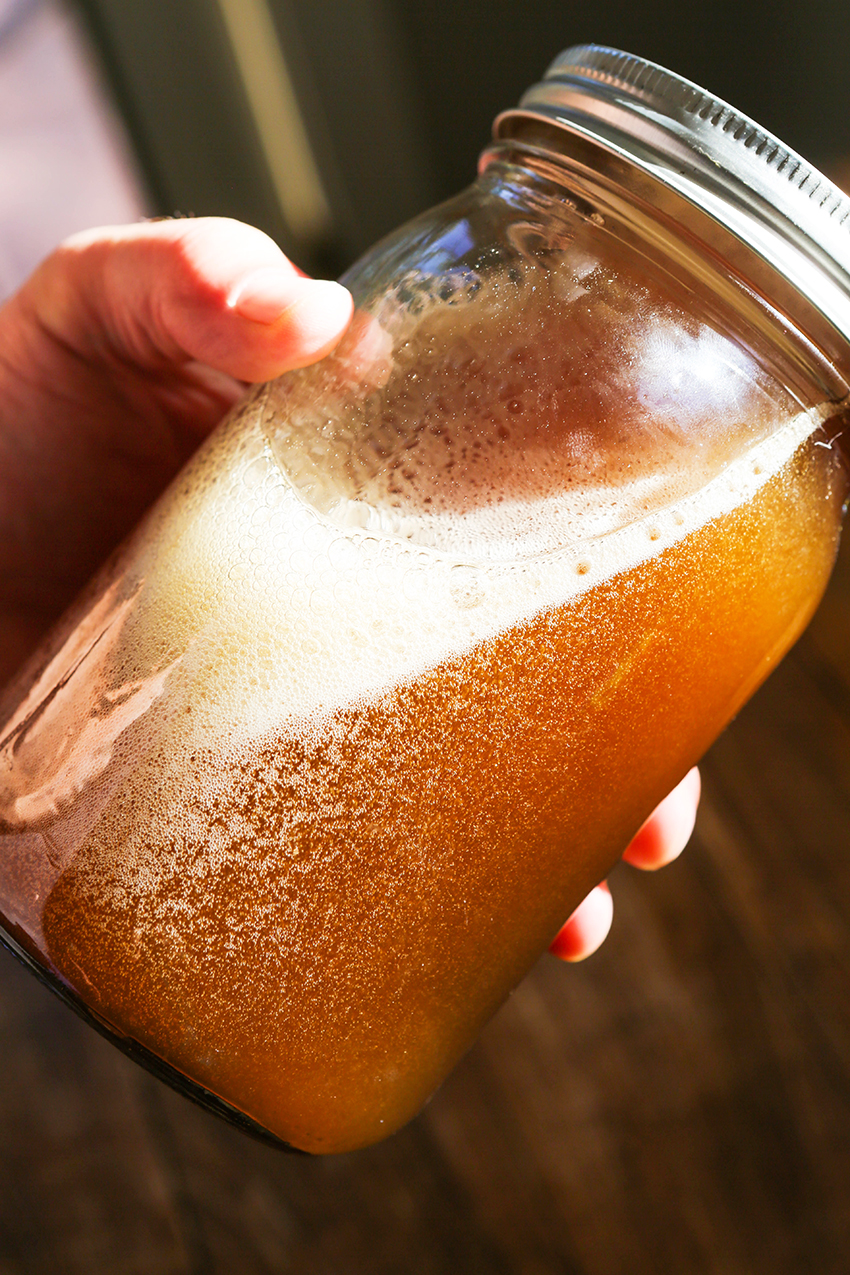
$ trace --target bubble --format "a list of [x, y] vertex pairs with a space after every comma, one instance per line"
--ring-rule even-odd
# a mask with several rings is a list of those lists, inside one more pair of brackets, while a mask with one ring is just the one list
[[303, 548], [297, 547], [290, 547], [290, 551], [288, 557], [288, 565], [291, 571], [295, 573], [296, 577], [302, 580], [306, 580], [310, 577], [313, 560], [313, 554]]
[[249, 490], [253, 490], [260, 486], [269, 474], [269, 469], [268, 462], [263, 458], [258, 458], [247, 465], [243, 472], [242, 478], [245, 485]]
[[276, 481], [268, 486], [265, 493], [265, 503], [269, 509], [276, 510], [286, 503], [288, 493], [288, 489], [280, 481]]
[[360, 558], [357, 548], [352, 541], [342, 537], [336, 537], [328, 548], [327, 555], [331, 566], [337, 571], [342, 573], [353, 569], [358, 565]]
[[311, 612], [317, 615], [327, 616], [334, 611], [333, 600], [326, 590], [314, 589], [309, 593], [309, 605]]
[[484, 600], [485, 594], [480, 574], [473, 566], [457, 565], [451, 569], [450, 592], [451, 596], [457, 607], [462, 610], [470, 610], [479, 606]]
[[381, 556], [374, 565], [374, 578], [377, 584], [385, 589], [392, 589], [399, 581], [399, 574], [397, 562], [395, 555], [385, 555]]
[[337, 579], [333, 584], [332, 589], [332, 593], [334, 600], [342, 609], [347, 611], [353, 609], [357, 601], [358, 591], [353, 581], [346, 579]]

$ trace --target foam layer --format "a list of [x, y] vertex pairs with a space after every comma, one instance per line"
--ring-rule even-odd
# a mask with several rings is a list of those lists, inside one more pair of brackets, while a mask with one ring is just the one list
[[116, 759], [120, 739], [128, 762], [155, 743], [180, 768], [197, 748], [257, 747], [282, 731], [312, 734], [338, 709], [362, 702], [557, 606], [670, 547], [707, 522], [745, 503], [790, 459], [819, 422], [815, 414], [801, 414], [731, 464], [705, 488], [620, 529], [525, 561], [477, 563], [352, 528], [346, 533], [304, 501], [278, 465], [260, 425], [264, 401], [254, 401], [195, 462], [186, 482], [162, 503], [131, 571], [114, 581], [37, 680], [6, 727], [0, 766], [16, 777], [9, 791], [0, 790], [0, 818], [19, 826], [66, 810]]
[[[671, 546], [698, 527], [748, 501], [789, 459], [816, 426], [813, 417], [803, 413], [734, 462], [704, 489], [606, 535], [587, 538], [575, 546], [516, 562], [473, 562], [353, 528], [346, 533], [303, 501], [276, 463], [266, 439], [253, 429], [230, 489], [213, 490], [191, 510], [168, 550], [168, 565], [151, 594], [152, 614], [166, 616], [177, 598], [198, 597], [209, 624], [202, 642], [191, 644], [172, 677], [192, 687], [196, 728], [215, 737], [225, 725], [230, 738], [258, 739], [287, 725], [319, 721], [338, 708], [364, 700], [581, 593]], [[604, 501], [608, 491], [587, 489], [584, 496]]]
[[699, 489], [798, 408], [746, 350], [656, 289], [624, 263], [614, 276], [589, 254], [572, 254], [555, 269], [526, 269], [520, 278], [468, 279], [448, 304], [425, 287], [408, 278], [380, 302], [376, 314], [360, 316], [352, 332], [323, 367], [294, 374], [271, 387], [263, 423], [274, 453], [304, 500], [342, 528], [370, 531], [480, 562], [514, 561], [580, 543], [627, 525]]
[[631, 568], [752, 497], [816, 427], [818, 415], [802, 414], [757, 360], [679, 301], [624, 259], [614, 268], [573, 244], [566, 255], [486, 278], [470, 269], [435, 293], [432, 280], [406, 277], [357, 320], [335, 353], [319, 365], [294, 372], [257, 394], [201, 453], [158, 507], [124, 565], [30, 689], [0, 744], [0, 766], [16, 775], [14, 792], [0, 802], [0, 818], [17, 825], [66, 808], [113, 763], [120, 738], [129, 760], [156, 744], [190, 760], [193, 749], [255, 745], [278, 732], [317, 730], [336, 710], [365, 701]]

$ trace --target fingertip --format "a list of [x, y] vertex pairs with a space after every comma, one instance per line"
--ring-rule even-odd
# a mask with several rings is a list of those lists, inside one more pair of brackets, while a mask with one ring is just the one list
[[328, 280], [318, 280], [295, 274], [287, 262], [287, 266], [268, 266], [254, 271], [234, 284], [227, 299], [228, 308], [241, 317], [262, 325], [272, 325], [284, 319], [302, 316], [305, 325], [327, 329], [341, 332], [350, 320], [353, 304], [350, 293], [341, 284]]
[[552, 955], [571, 963], [581, 961], [594, 953], [606, 939], [610, 931], [613, 919], [613, 900], [607, 884], [603, 882], [592, 890], [573, 913], [559, 932], [549, 949]]
[[701, 788], [700, 771], [695, 766], [660, 804], [637, 833], [623, 855], [623, 860], [644, 871], [654, 871], [674, 861], [682, 853], [694, 830]]
[[347, 289], [333, 281], [312, 279], [296, 274], [288, 267], [267, 267], [251, 272], [234, 285], [227, 300], [228, 312], [246, 326], [238, 331], [232, 357], [239, 363], [239, 375], [246, 380], [268, 379], [285, 371], [304, 366], [321, 358], [337, 344], [350, 323], [353, 311], [353, 299]]
[[301, 286], [295, 301], [275, 321], [286, 333], [288, 367], [297, 367], [320, 358], [336, 345], [351, 322], [354, 308], [353, 298], [344, 286], [332, 280], [300, 280]]

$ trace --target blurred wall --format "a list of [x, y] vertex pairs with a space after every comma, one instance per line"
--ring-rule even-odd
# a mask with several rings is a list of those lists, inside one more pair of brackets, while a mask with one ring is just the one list
[[756, 0], [687, 7], [673, 0], [637, 5], [619, 0], [597, 0], [593, 7], [551, 0], [202, 0], [78, 0], [141, 158], [155, 203], [161, 212], [226, 213], [259, 223], [309, 268], [336, 271], [392, 226], [469, 182], [495, 113], [516, 101], [562, 47], [584, 41], [608, 43], [664, 64], [728, 99], [819, 165], [830, 167], [850, 153], [850, 111], [846, 108], [845, 67], [850, 61], [850, 7], [845, 0]]
[[0, 300], [14, 290], [44, 255], [66, 236], [94, 225], [132, 221], [147, 212], [145, 193], [120, 123], [110, 105], [97, 70], [77, 26], [55, 0], [0, 0]]

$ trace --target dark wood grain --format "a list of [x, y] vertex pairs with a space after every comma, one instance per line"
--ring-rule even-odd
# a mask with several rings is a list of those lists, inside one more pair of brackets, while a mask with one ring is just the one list
[[389, 1142], [357, 1154], [321, 1160], [288, 1157], [244, 1138], [164, 1089], [79, 1022], [9, 958], [0, 958], [0, 1128], [0, 1274], [116, 1275], [289, 1272], [297, 1275], [610, 1275], [646, 1271], [661, 1275], [844, 1275], [850, 1264], [850, 577], [850, 553], [845, 553], [824, 604], [807, 636], [712, 751], [705, 765], [705, 795], [695, 841], [680, 863], [651, 879], [621, 868], [613, 879], [618, 914], [610, 941], [586, 966], [570, 969], [544, 958], [421, 1117]]

